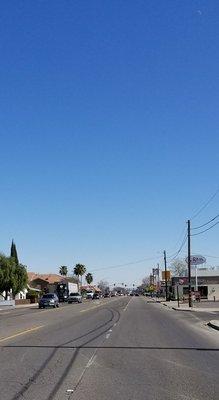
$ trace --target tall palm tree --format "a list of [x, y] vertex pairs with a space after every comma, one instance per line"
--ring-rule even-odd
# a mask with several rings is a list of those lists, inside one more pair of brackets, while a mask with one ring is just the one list
[[68, 267], [66, 266], [61, 266], [59, 270], [60, 275], [65, 276], [67, 276], [68, 272]]
[[86, 269], [85, 265], [81, 264], [76, 264], [74, 268], [74, 274], [79, 278], [80, 275], [81, 277], [81, 286], [82, 284], [82, 276], [86, 273]]
[[91, 273], [87, 273], [87, 275], [85, 277], [86, 281], [88, 284], [89, 286], [93, 281], [93, 275]]

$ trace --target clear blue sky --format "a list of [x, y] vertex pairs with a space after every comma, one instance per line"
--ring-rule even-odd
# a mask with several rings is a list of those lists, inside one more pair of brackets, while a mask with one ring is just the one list
[[[1, 142], [0, 173], [1, 179], [0, 213], [1, 217], [0, 250], [7, 254], [14, 237], [21, 261], [37, 272], [56, 272], [60, 264], [72, 266], [78, 262], [84, 263], [89, 271], [150, 257], [158, 257], [163, 248], [172, 253], [180, 244], [179, 238], [186, 221], [218, 187], [219, 153], [219, 52], [219, 1], [170, 0], [160, 1], [129, 0], [21, 1], [0, 2], [0, 48], [1, 52], [0, 73], [0, 110]], [[95, 271], [95, 281], [106, 279], [111, 282], [139, 283], [159, 259], [117, 268]], [[193, 252], [219, 256], [218, 225], [207, 234], [198, 236], [192, 243]], [[204, 222], [219, 212], [218, 195], [195, 220], [196, 224]], [[219, 259], [208, 259], [209, 263], [219, 264]]]

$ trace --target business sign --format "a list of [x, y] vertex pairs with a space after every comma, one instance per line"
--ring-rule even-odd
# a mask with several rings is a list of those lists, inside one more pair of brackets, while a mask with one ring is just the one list
[[171, 274], [169, 270], [165, 271], [162, 271], [162, 280], [170, 280]]
[[[200, 255], [193, 255], [191, 256], [190, 257], [190, 264], [193, 265], [197, 265], [204, 264], [206, 262], [206, 258]], [[188, 258], [187, 256], [186, 261], [188, 264]]]

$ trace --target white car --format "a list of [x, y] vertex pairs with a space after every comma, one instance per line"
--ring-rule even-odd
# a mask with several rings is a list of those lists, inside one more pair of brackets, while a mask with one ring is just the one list
[[82, 303], [82, 295], [80, 293], [76, 292], [77, 293], [70, 293], [70, 295], [68, 297], [68, 301], [69, 305], [71, 303]]
[[86, 298], [89, 299], [93, 299], [94, 293], [91, 291], [87, 291]]

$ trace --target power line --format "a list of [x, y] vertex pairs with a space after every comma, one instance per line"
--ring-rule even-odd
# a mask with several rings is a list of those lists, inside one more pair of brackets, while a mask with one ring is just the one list
[[172, 255], [171, 255], [167, 258], [172, 260], [171, 261], [173, 260], [179, 255], [183, 248], [186, 242], [187, 238], [187, 231], [184, 237], [181, 245], [177, 252]]
[[193, 236], [195, 236], [205, 233], [205, 232], [210, 230], [215, 226], [218, 224], [219, 224], [219, 221], [217, 222], [210, 227], [202, 231], [195, 234], [190, 235]]
[[216, 259], [219, 258], [219, 256], [216, 256], [204, 254], [205, 257], [216, 258]]
[[[132, 265], [140, 263], [147, 261], [156, 260], [158, 260], [163, 257], [155, 256], [157, 257], [152, 257], [146, 258], [139, 260], [134, 261], [125, 263], [124, 264], [120, 264], [111, 266], [108, 266], [96, 269], [92, 269], [91, 272], [95, 272], [98, 271], [111, 269], [124, 267], [130, 265]], [[92, 267], [95, 268], [97, 267]]]
[[197, 227], [192, 228], [192, 230], [195, 230], [203, 227], [207, 225], [212, 222], [219, 217], [219, 214], [217, 215], [213, 218], [207, 222]]
[[218, 188], [215, 192], [201, 207], [190, 219], [191, 220], [197, 217], [210, 203], [216, 196], [219, 192], [219, 186]]
[[[180, 243], [182, 239], [182, 237], [184, 241], [184, 235], [186, 230], [187, 232], [187, 228], [185, 227], [184, 227], [179, 236], [179, 238], [176, 243], [172, 248], [173, 249], [177, 248], [179, 243]], [[173, 253], [173, 255], [170, 255], [168, 258], [172, 257], [174, 255], [178, 250], [177, 251]], [[168, 250], [166, 250], [167, 252], [168, 254]]]

